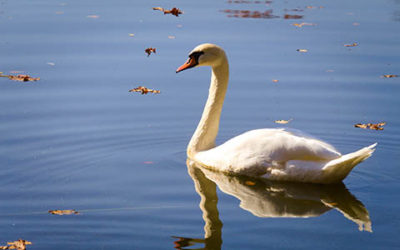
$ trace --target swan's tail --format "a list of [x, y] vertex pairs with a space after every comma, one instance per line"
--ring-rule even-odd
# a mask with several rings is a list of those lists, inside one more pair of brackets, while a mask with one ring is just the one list
[[323, 173], [324, 177], [326, 183], [331, 183], [338, 182], [344, 179], [356, 165], [370, 157], [375, 150], [377, 143], [375, 143], [367, 147], [361, 149], [355, 152], [344, 155], [327, 163], [323, 168]]

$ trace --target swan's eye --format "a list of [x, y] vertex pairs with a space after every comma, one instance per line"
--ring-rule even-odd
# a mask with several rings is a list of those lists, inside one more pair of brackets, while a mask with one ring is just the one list
[[199, 52], [194, 52], [189, 55], [189, 58], [193, 60], [193, 59], [195, 60], [196, 64], [198, 64], [199, 58], [202, 54], [203, 54], [205, 53], [201, 51]]

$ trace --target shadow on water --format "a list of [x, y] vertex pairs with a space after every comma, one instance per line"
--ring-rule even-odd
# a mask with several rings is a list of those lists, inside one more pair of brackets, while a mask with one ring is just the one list
[[187, 162], [188, 172], [193, 180], [195, 186], [196, 192], [200, 195], [201, 199], [199, 206], [203, 214], [203, 219], [205, 223], [204, 230], [204, 239], [199, 239], [173, 236], [176, 239], [174, 242], [176, 249], [181, 249], [198, 244], [204, 244], [204, 249], [221, 249], [222, 243], [222, 228], [223, 224], [219, 217], [219, 212], [217, 207], [218, 199], [216, 188], [217, 186], [223, 192], [233, 196], [240, 200], [240, 207], [258, 217], [267, 218], [307, 218], [319, 216], [332, 209], [339, 211], [346, 218], [356, 223], [360, 231], [364, 231], [372, 232], [371, 222], [368, 211], [365, 207], [346, 187], [343, 183], [327, 185], [299, 183], [275, 182], [247, 177], [237, 176], [230, 176], [203, 168], [188, 160]]

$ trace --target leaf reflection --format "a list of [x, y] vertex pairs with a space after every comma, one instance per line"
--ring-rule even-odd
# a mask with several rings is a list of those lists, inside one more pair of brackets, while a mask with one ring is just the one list
[[[204, 239], [197, 239], [175, 236], [175, 249], [188, 249], [186, 247], [198, 244], [204, 244], [204, 249], [221, 249], [222, 243], [222, 226], [223, 224], [219, 218], [219, 212], [217, 206], [218, 199], [216, 189], [217, 185], [222, 192], [233, 196], [240, 200], [240, 207], [258, 217], [267, 218], [307, 218], [319, 216], [332, 209], [339, 211], [346, 218], [357, 224], [360, 231], [365, 231], [372, 232], [371, 222], [368, 211], [360, 201], [352, 194], [349, 191], [343, 183], [328, 185], [281, 182], [275, 182], [247, 177], [239, 176], [230, 176], [203, 168], [188, 160], [187, 162], [188, 172], [193, 180], [196, 191], [202, 199], [199, 206], [202, 211], [205, 223], [204, 232]], [[252, 182], [252, 186], [247, 184]]]

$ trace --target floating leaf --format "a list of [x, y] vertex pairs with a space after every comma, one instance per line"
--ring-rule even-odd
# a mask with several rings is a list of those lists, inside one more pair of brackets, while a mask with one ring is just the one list
[[383, 122], [374, 124], [370, 123], [364, 124], [359, 123], [354, 125], [354, 127], [366, 129], [379, 130], [383, 130], [384, 128], [382, 126], [386, 125], [386, 122]]
[[294, 119], [290, 119], [288, 120], [276, 120], [273, 122], [280, 124], [286, 124], [293, 120]]
[[135, 34], [131, 33], [129, 35], [130, 37], [134, 37]]
[[143, 94], [152, 93], [160, 93], [160, 90], [156, 90], [145, 88], [147, 87], [140, 86], [139, 87], [129, 90], [129, 92], [141, 92], [142, 96]]
[[97, 15], [88, 15], [87, 18], [97, 19], [100, 17]]
[[172, 35], [169, 35], [168, 38], [171, 39], [175, 39], [176, 37]]
[[272, 82], [276, 83], [280, 81], [276, 79], [274, 79], [273, 78]]
[[386, 74], [388, 75], [382, 75], [381, 78], [391, 78], [398, 77], [398, 75], [390, 74]]
[[147, 53], [148, 57], [149, 57], [151, 53], [156, 53], [156, 48], [153, 48], [149, 47], [151, 48], [146, 48], [145, 51]]
[[0, 74], [0, 77], [7, 77], [11, 80], [18, 81], [24, 81], [22, 82], [31, 81], [36, 81], [40, 80], [40, 77], [35, 78], [28, 75], [25, 75], [21, 74], [14, 76], [16, 75], [4, 75]]
[[358, 46], [358, 43], [354, 43], [352, 44], [346, 44], [343, 46], [348, 47], [353, 47]]
[[314, 26], [317, 24], [311, 23], [307, 23], [303, 22], [301, 23], [297, 23], [291, 24], [297, 27], [310, 26]]
[[26, 245], [30, 245], [33, 243], [22, 239], [18, 239], [20, 240], [12, 242], [7, 242], [8, 246], [0, 246], [0, 249], [11, 249], [22, 250], [26, 250]]
[[171, 10], [165, 9], [161, 7], [154, 7], [153, 10], [157, 10], [161, 11], [165, 14], [170, 14], [174, 15], [178, 17], [181, 13], [182, 14], [184, 13], [179, 9], [175, 7], [174, 6]]
[[60, 215], [64, 215], [79, 214], [79, 212], [75, 210], [49, 210], [48, 212], [51, 214]]
[[285, 14], [284, 17], [284, 19], [302, 19], [303, 17], [303, 15], [295, 15]]
[[304, 53], [308, 52], [308, 50], [306, 49], [297, 49], [296, 51]]
[[325, 7], [322, 6], [318, 6], [320, 7], [314, 6], [306, 6], [307, 9], [313, 9], [320, 8], [321, 9]]
[[253, 186], [257, 184], [256, 183], [252, 181], [245, 181], [245, 184], [249, 186]]

